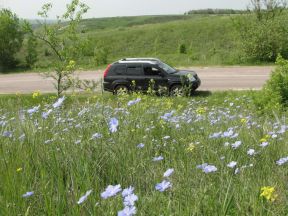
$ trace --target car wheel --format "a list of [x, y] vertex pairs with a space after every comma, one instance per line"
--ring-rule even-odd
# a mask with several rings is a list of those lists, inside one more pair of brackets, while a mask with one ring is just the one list
[[170, 89], [170, 96], [184, 96], [184, 91], [182, 86], [180, 85], [173, 85]]
[[123, 94], [127, 94], [129, 91], [127, 86], [123, 85], [117, 85], [114, 89], [114, 94], [118, 95]]

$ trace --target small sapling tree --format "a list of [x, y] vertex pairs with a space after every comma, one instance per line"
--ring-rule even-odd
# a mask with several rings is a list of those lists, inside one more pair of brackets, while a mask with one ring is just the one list
[[87, 12], [89, 8], [86, 4], [82, 3], [78, 0], [73, 0], [67, 6], [66, 12], [61, 16], [57, 16], [57, 21], [55, 24], [47, 23], [48, 14], [52, 7], [51, 3], [44, 4], [41, 11], [37, 14], [45, 21], [40, 21], [39, 23], [41, 27], [33, 31], [31, 27], [29, 32], [30, 32], [32, 36], [44, 42], [44, 43], [54, 56], [53, 64], [54, 66], [54, 71], [45, 73], [45, 76], [51, 78], [55, 81], [54, 85], [57, 91], [57, 95], [60, 96], [62, 92], [72, 87], [74, 83], [74, 71], [75, 73], [77, 59], [81, 56], [81, 47], [82, 49], [81, 41], [78, 34], [79, 28], [78, 27], [83, 15]]

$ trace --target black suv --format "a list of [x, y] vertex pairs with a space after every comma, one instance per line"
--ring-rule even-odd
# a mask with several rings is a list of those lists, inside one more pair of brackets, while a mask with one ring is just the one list
[[166, 64], [158, 59], [152, 58], [125, 58], [127, 59], [122, 59], [109, 65], [106, 69], [104, 73], [104, 81], [103, 85], [105, 91], [109, 91], [115, 94], [119, 94], [120, 90], [125, 92], [132, 91], [141, 91], [146, 92], [149, 88], [153, 87], [156, 92], [162, 89], [166, 89], [170, 95], [183, 94], [185, 88], [190, 93], [197, 89], [200, 86], [201, 82], [197, 75], [194, 71], [181, 70], [177, 70]]

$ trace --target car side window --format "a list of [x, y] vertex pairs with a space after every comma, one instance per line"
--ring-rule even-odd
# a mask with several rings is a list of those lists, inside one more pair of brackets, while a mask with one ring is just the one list
[[143, 75], [143, 72], [142, 65], [127, 65], [127, 69], [125, 73], [125, 75], [129, 75], [138, 76]]
[[158, 77], [161, 73], [161, 72], [158, 68], [151, 66], [144, 66], [144, 74], [150, 76], [157, 76], [158, 74]]
[[125, 74], [126, 70], [126, 65], [119, 65], [114, 69], [114, 73], [117, 75], [120, 75]]

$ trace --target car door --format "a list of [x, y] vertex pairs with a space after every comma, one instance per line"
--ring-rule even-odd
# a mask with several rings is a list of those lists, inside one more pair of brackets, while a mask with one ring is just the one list
[[127, 66], [126, 70], [124, 74], [125, 75], [125, 79], [128, 81], [130, 86], [129, 86], [132, 90], [143, 91], [144, 87], [144, 82], [143, 65], [141, 64], [127, 64]]
[[[165, 73], [156, 65], [148, 64], [144, 64], [143, 66], [143, 70], [145, 78], [144, 85], [145, 90], [148, 90], [149, 86], [151, 86], [154, 81], [154, 89], [154, 90], [158, 91], [161, 87], [162, 88], [168, 87], [168, 80]], [[152, 79], [153, 81], [151, 81]]]

